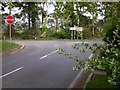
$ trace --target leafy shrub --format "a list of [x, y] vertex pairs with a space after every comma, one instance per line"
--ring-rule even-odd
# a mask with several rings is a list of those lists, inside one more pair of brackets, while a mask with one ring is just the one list
[[116, 78], [116, 84], [117, 88], [120, 88], [120, 75], [118, 74]]
[[23, 33], [31, 35], [37, 35], [38, 33], [38, 31], [33, 29], [27, 29], [29, 30], [25, 30]]
[[[81, 60], [80, 57], [71, 55], [71, 53], [67, 52], [66, 51], [62, 49], [58, 49], [58, 53], [61, 54], [68, 56], [70, 59], [74, 59], [73, 60], [78, 62], [80, 64], [78, 65], [73, 67], [74, 70], [77, 70], [83, 68], [85, 70], [93, 70], [97, 68], [98, 69], [107, 71], [108, 75], [108, 82], [114, 85], [120, 86], [120, 80], [119, 82], [120, 76], [120, 51], [119, 49], [114, 47], [114, 46], [111, 48], [109, 48], [109, 44], [100, 44], [100, 45], [96, 43], [92, 45], [90, 45], [86, 43], [79, 44], [78, 42], [78, 44], [74, 44], [73, 47], [75, 49], [80, 51], [80, 53], [85, 53], [88, 49], [92, 50], [93, 54], [96, 54], [96, 56], [89, 59], [89, 58], [85, 60]], [[100, 51], [104, 52], [104, 54], [100, 56], [99, 53]]]
[[92, 31], [89, 29], [85, 29], [83, 32], [83, 37], [84, 39], [88, 39], [88, 38], [92, 37]]
[[54, 37], [54, 33], [57, 31], [53, 30], [46, 30], [46, 37]]
[[22, 35], [20, 35], [22, 39], [32, 39], [37, 35], [39, 34], [37, 30], [29, 29], [30, 30], [26, 30], [22, 33], [20, 34]]
[[[120, 35], [120, 25], [119, 27], [120, 23], [120, 22], [112, 21], [114, 22], [110, 22], [106, 24], [104, 29], [108, 30], [107, 31], [107, 34], [106, 32], [105, 36], [103, 40], [107, 43], [115, 45], [118, 47], [120, 46], [119, 44], [120, 40], [120, 38], [117, 36]], [[116, 34], [117, 34], [117, 35], [116, 36]], [[112, 47], [112, 46], [111, 45], [111, 47]]]
[[53, 36], [59, 39], [70, 39], [70, 32], [65, 32], [65, 30], [62, 30], [58, 32], [54, 32]]
[[26, 34], [22, 34], [21, 37], [23, 39], [33, 39], [34, 37], [30, 35]]

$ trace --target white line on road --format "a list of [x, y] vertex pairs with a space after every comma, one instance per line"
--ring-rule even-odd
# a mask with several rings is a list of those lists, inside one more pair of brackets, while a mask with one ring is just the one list
[[0, 75], [0, 79], [11, 74], [24, 68], [25, 67], [21, 67], [19, 68], [14, 70], [1, 76]]
[[40, 59], [43, 59], [57, 52], [57, 50], [54, 51], [48, 54], [41, 57]]
[[[84, 70], [82, 68], [75, 78], [72, 83], [69, 85], [68, 89], [70, 89], [71, 90], [74, 86], [79, 78], [81, 78], [81, 76]], [[89, 57], [90, 60], [93, 57], [93, 54], [90, 55]], [[71, 88], [71, 89], [70, 89]]]
[[92, 53], [89, 57], [90, 60], [93, 56], [93, 55]]

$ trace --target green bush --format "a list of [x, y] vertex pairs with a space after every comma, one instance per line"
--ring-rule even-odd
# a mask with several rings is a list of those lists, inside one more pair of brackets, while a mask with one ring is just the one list
[[84, 39], [88, 39], [92, 37], [92, 31], [89, 29], [85, 29], [83, 32], [83, 37]]
[[33, 29], [27, 29], [29, 30], [25, 30], [23, 33], [31, 35], [37, 35], [38, 33], [38, 31]]
[[46, 37], [54, 37], [54, 33], [57, 31], [53, 30], [46, 30]]
[[22, 34], [21, 37], [23, 39], [33, 39], [34, 37], [30, 35], [26, 34]]
[[30, 30], [26, 30], [22, 33], [21, 33], [20, 37], [23, 39], [32, 39], [39, 34], [37, 30], [29, 29]]
[[70, 32], [65, 32], [65, 30], [62, 30], [58, 32], [54, 32], [53, 36], [59, 39], [70, 39]]
[[[118, 85], [116, 86], [120, 87], [120, 50], [119, 48], [115, 48], [116, 46], [115, 47], [112, 43], [112, 45], [108, 43], [104, 44], [98, 44], [96, 43], [91, 45], [87, 43], [81, 43], [83, 44], [77, 43], [72, 46], [75, 49], [80, 51], [80, 53], [84, 53], [88, 51], [89, 49], [93, 51], [92, 52], [95, 56], [89, 59], [90, 58], [84, 60], [80, 59], [80, 57], [79, 56], [75, 56], [71, 55], [72, 54], [62, 49], [58, 49], [58, 53], [61, 54], [68, 56], [69, 58], [73, 60], [78, 62], [80, 64], [78, 65], [73, 67], [74, 70], [77, 70], [83, 68], [85, 70], [93, 70], [97, 68], [97, 69], [101, 70], [105, 70], [107, 72], [108, 82], [114, 85]], [[102, 55], [99, 55], [101, 51], [103, 52]], [[110, 49], [109, 45], [113, 46]], [[86, 62], [84, 61], [86, 60]]]
[[117, 75], [116, 79], [116, 83], [118, 84], [116, 84], [117, 88], [120, 88], [120, 75]]
[[[117, 88], [115, 86], [108, 83], [108, 81], [107, 77], [103, 76], [105, 77], [97, 77], [93, 79], [89, 82], [87, 84], [86, 89], [89, 90], [90, 89], [91, 90], [93, 88], [97, 88], [95, 89], [100, 88], [107, 88], [105, 89], [110, 88], [114, 88], [112, 89]], [[96, 82], [97, 82], [97, 83], [96, 84]]]
[[57, 30], [48, 30], [44, 31], [47, 32], [45, 34], [47, 38], [51, 38], [49, 37], [60, 39], [70, 39], [70, 32], [69, 31], [61, 30], [58, 32], [55, 31]]
[[107, 31], [103, 40], [107, 43], [109, 43], [109, 44], [113, 43], [113, 45], [117, 45], [118, 48], [120, 45], [119, 46], [120, 38], [118, 38], [116, 34], [113, 32], [116, 32], [119, 36], [120, 34], [120, 26], [119, 28], [120, 23], [116, 21], [112, 21], [114, 22], [110, 22], [106, 24], [105, 23], [104, 30], [104, 31], [108, 30]]

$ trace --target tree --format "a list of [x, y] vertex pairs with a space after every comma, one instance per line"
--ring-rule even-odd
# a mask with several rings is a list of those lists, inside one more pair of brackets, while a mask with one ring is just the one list
[[117, 20], [118, 17], [120, 17], [120, 2], [102, 2], [101, 5], [101, 15], [105, 16], [104, 17], [104, 22], [110, 21]]
[[77, 2], [75, 3], [76, 7], [76, 10], [75, 10], [78, 17], [78, 21], [77, 19], [78, 23], [78, 26], [85, 26], [87, 24], [83, 22], [89, 22], [88, 19], [89, 18], [83, 15], [83, 13], [84, 15], [87, 10], [88, 3], [84, 2]]
[[89, 2], [88, 5], [87, 10], [92, 16], [92, 30], [93, 38], [95, 35], [95, 25], [97, 22], [98, 10], [98, 3], [96, 2]]
[[[105, 36], [106, 40], [105, 38], [105, 43], [103, 44], [98, 44], [96, 43], [92, 45], [90, 45], [87, 43], [83, 43], [81, 44], [77, 43], [72, 46], [75, 49], [80, 51], [80, 53], [83, 53], [87, 51], [85, 50], [92, 50], [92, 53], [96, 55], [90, 59], [91, 58], [85, 60], [81, 60], [79, 56], [75, 56], [71, 55], [72, 54], [62, 49], [60, 49], [59, 48], [58, 53], [61, 54], [68, 56], [71, 59], [78, 62], [79, 64], [78, 66], [74, 66], [73, 69], [77, 70], [83, 68], [85, 70], [91, 70], [93, 71], [95, 69], [103, 70], [107, 72], [108, 80], [108, 82], [119, 87], [117, 88], [120, 88], [120, 16], [119, 16], [120, 14], [118, 14], [114, 16], [112, 16], [114, 12], [115, 13], [119, 13], [120, 12], [119, 9], [120, 9], [119, 4], [115, 3], [114, 2], [112, 6], [107, 5], [109, 6], [107, 7], [112, 7], [112, 12], [111, 12], [112, 14], [108, 13], [110, 14], [106, 15], [106, 17], [105, 19], [110, 22], [109, 23], [108, 28], [106, 28], [108, 32], [107, 32]], [[93, 10], [92, 8], [90, 11], [92, 12], [91, 10]], [[89, 5], [91, 5], [90, 3]], [[115, 9], [115, 12], [114, 11]], [[93, 14], [94, 16], [94, 13]]]
[[[33, 2], [14, 2], [14, 4], [17, 8], [18, 6], [20, 10], [21, 8], [21, 12], [20, 17], [21, 15], [20, 19], [23, 15], [23, 17], [27, 17], [28, 19], [28, 29], [33, 28], [37, 28], [35, 27], [36, 21], [37, 20], [39, 20], [39, 17], [38, 16], [40, 12], [39, 13], [40, 8], [39, 8], [37, 3]], [[31, 25], [31, 23], [32, 23], [32, 24]]]
[[58, 25], [59, 20], [58, 22], [59, 18], [63, 15], [63, 2], [56, 2], [56, 4], [54, 4], [55, 8], [55, 10], [53, 11], [55, 11], [54, 15], [56, 20], [56, 30], [58, 33], [59, 27], [59, 23]]

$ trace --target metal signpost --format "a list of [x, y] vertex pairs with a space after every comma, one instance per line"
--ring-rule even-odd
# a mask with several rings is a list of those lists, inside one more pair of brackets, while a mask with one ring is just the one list
[[83, 27], [78, 27], [77, 30], [78, 31], [82, 32], [81, 33], [81, 40], [83, 40], [83, 29], [84, 31]]
[[81, 34], [81, 40], [83, 40], [83, 32], [84, 28], [83, 27], [79, 27], [75, 26], [77, 27], [70, 27], [71, 33], [71, 39], [75, 39], [75, 31], [77, 31], [77, 40], [78, 38], [78, 33], [80, 30]]
[[74, 31], [77, 29], [74, 27], [70, 27], [71, 33], [71, 39], [75, 39]]
[[9, 34], [10, 40], [11, 42], [11, 36], [12, 38], [11, 33], [11, 24], [13, 24], [14, 20], [13, 16], [7, 16], [7, 22], [9, 25]]

